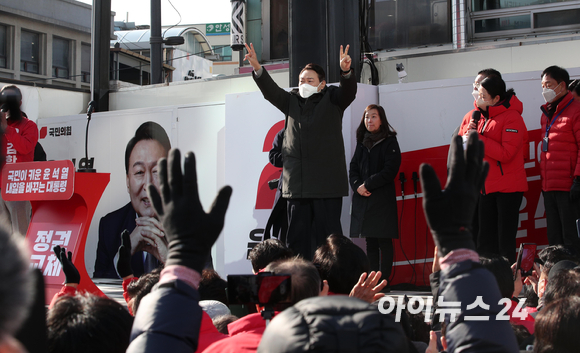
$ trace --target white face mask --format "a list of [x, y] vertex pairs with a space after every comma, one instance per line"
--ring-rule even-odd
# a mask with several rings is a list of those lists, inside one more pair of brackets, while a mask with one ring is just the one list
[[478, 98], [476, 101], [476, 104], [477, 106], [485, 111], [486, 111], [488, 106], [493, 105], [489, 101], [485, 101], [483, 98], [479, 97]]
[[322, 82], [317, 86], [313, 86], [309, 84], [304, 83], [299, 86], [299, 93], [301, 97], [306, 99], [313, 95], [313, 94], [318, 93], [318, 88]]
[[555, 91], [551, 89], [547, 88], [543, 88], [543, 90], [542, 94], [544, 99], [546, 103], [549, 103], [553, 101], [557, 95]]
[[475, 101], [477, 101], [479, 97], [479, 92], [477, 90], [473, 90], [472, 93], [472, 95]]

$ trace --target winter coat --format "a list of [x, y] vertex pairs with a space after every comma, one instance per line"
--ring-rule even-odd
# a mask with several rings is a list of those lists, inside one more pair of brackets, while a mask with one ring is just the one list
[[150, 293], [143, 298], [133, 324], [131, 335], [131, 342], [126, 353], [162, 352], [181, 353], [191, 353], [196, 351], [198, 345], [203, 313], [199, 303], [199, 292], [184, 281], [177, 280], [156, 285]]
[[[456, 321], [448, 323], [446, 337], [449, 352], [499, 352], [504, 353], [511, 352], [515, 353], [519, 352], [517, 342], [509, 321], [496, 319], [498, 315], [505, 307], [499, 303], [501, 296], [497, 282], [493, 274], [476, 262], [466, 260], [455, 264], [441, 272], [441, 279], [438, 300], [445, 303], [459, 303], [460, 307], [457, 311]], [[455, 309], [450, 309], [453, 305], [449, 304], [444, 310], [439, 314], [448, 316]], [[485, 308], [477, 304], [473, 305], [478, 299], [489, 307]], [[470, 317], [480, 317], [486, 321], [477, 321]], [[467, 306], [474, 306], [468, 310]], [[446, 315], [443, 311], [448, 310]]]
[[234, 353], [241, 352], [255, 352], [257, 349], [265, 329], [266, 329], [266, 323], [260, 313], [254, 313], [243, 317], [227, 325], [230, 337], [210, 345], [204, 352], [223, 352], [221, 353], [230, 352]]
[[214, 325], [212, 320], [210, 316], [204, 311], [202, 313], [202, 317], [197, 350], [194, 352], [202, 352], [208, 347], [214, 343], [224, 339], [228, 338], [228, 335], [220, 333]]
[[342, 120], [344, 111], [355, 98], [357, 89], [356, 77], [352, 71], [347, 79], [341, 75], [339, 87], [327, 86], [320, 92], [313, 95], [306, 99], [302, 98], [296, 89], [288, 92], [278, 86], [264, 68], [259, 77], [253, 72], [254, 79], [265, 98], [287, 116], [286, 127], [282, 150], [284, 163], [283, 168], [283, 176], [282, 197], [291, 199], [310, 198], [336, 198], [348, 195], [348, 181], [346, 167], [344, 143], [342, 133]]
[[34, 151], [39, 138], [39, 131], [36, 123], [28, 119], [23, 112], [21, 120], [7, 119], [7, 126], [4, 132], [4, 138], [2, 142], [2, 147], [5, 158], [5, 163], [9, 164], [23, 162], [30, 162], [34, 161]]
[[[549, 140], [548, 147], [548, 152], [541, 152], [540, 169], [541, 167], [542, 191], [570, 191], [574, 177], [580, 176], [580, 103], [576, 102], [569, 92], [558, 105], [553, 117], [559, 116], [551, 127], [548, 136]], [[543, 113], [541, 117], [541, 125], [542, 137], [545, 137], [546, 126], [551, 123], [551, 119], [547, 119], [546, 110], [547, 104], [540, 107]]]
[[[394, 181], [398, 173], [401, 162], [401, 152], [395, 136], [391, 136], [376, 143], [370, 150], [359, 142], [356, 147], [354, 154], [350, 163], [349, 177], [350, 185], [353, 191], [350, 233], [351, 237], [398, 238], [398, 219], [396, 193]], [[361, 196], [356, 189], [363, 183], [371, 195], [367, 197]]]
[[[507, 193], [528, 191], [527, 178], [524, 166], [524, 154], [527, 150], [528, 132], [521, 114], [523, 110], [523, 106], [520, 100], [513, 93], [498, 105], [488, 107], [489, 117], [485, 118], [482, 113], [477, 129], [480, 140], [484, 143], [485, 149], [484, 160], [489, 163], [489, 171], [482, 193], [487, 194], [497, 192]], [[464, 117], [458, 134], [463, 136], [467, 133], [473, 110]]]
[[275, 317], [265, 331], [259, 346], [258, 352], [346, 352], [409, 352], [409, 343], [400, 324], [395, 321], [395, 315], [381, 314], [376, 307], [356, 298], [352, 298], [344, 295], [316, 297], [305, 299], [285, 310]]

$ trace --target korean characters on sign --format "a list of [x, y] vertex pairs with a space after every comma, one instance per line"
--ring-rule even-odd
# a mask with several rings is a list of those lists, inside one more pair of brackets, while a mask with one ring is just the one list
[[58, 259], [55, 255], [52, 249], [58, 245], [62, 247], [68, 247], [71, 238], [72, 230], [63, 231], [44, 230], [42, 231], [37, 231], [35, 236], [36, 238], [32, 247], [31, 256], [30, 258], [31, 262], [30, 264], [31, 268], [37, 268], [41, 270], [44, 276], [49, 277], [58, 277], [61, 273], [61, 265]]
[[7, 177], [7, 185], [5, 185], [5, 194], [18, 194], [57, 193], [64, 193], [67, 188], [67, 181], [69, 174], [69, 167], [53, 167], [55, 168], [33, 169], [9, 170]]

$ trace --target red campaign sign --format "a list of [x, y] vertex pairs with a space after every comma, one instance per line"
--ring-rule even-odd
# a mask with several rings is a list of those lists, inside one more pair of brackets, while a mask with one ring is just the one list
[[58, 245], [72, 251], [74, 255], [80, 231], [81, 224], [65, 224], [61, 225], [52, 223], [31, 223], [28, 232], [28, 245], [30, 253], [30, 267], [40, 269], [43, 273], [46, 284], [55, 284], [59, 285], [64, 283], [65, 277], [60, 262], [53, 252], [53, 248]]
[[74, 166], [70, 160], [59, 160], [61, 161], [39, 162], [30, 162], [10, 164], [6, 164], [2, 170], [2, 198], [7, 201], [40, 200], [67, 200], [72, 197], [74, 190]]

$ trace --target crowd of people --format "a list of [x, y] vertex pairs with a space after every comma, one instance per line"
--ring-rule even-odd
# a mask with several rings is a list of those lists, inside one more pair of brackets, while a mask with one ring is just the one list
[[[424, 313], [408, 300], [397, 302], [397, 315], [383, 313], [393, 258], [392, 239], [398, 238], [396, 197], [394, 183], [401, 161], [401, 150], [384, 108], [376, 104], [366, 107], [356, 134], [357, 146], [347, 171], [341, 127], [343, 112], [356, 97], [356, 82], [347, 48], [340, 48], [341, 81], [339, 87], [327, 87], [322, 67], [309, 63], [300, 74], [300, 87], [290, 93], [278, 87], [259, 63], [251, 44], [245, 59], [252, 65], [254, 78], [264, 97], [286, 115], [285, 128], [279, 133], [271, 156], [283, 169], [279, 198], [287, 213], [286, 222], [273, 228], [281, 239], [266, 239], [249, 252], [254, 276], [290, 277], [290, 288], [261, 288], [258, 302], [246, 302], [243, 307], [234, 304], [228, 283], [211, 268], [210, 250], [220, 234], [233, 190], [227, 186], [220, 190], [209, 212], [205, 213], [199, 199], [195, 155], [189, 151], [182, 162], [180, 150], [172, 149], [163, 128], [149, 121], [141, 126], [127, 146], [125, 162], [130, 203], [101, 220], [96, 274], [123, 279], [123, 294], [128, 309], [110, 299], [76, 291], [82, 279], [72, 260], [71, 252], [59, 246], [53, 248], [67, 280], [53, 299], [46, 315], [36, 315], [32, 302], [44, 301], [34, 288], [35, 277], [28, 268], [22, 237], [0, 229], [0, 352], [176, 352], [301, 352], [305, 351], [434, 352], [516, 352], [530, 349], [536, 352], [576, 352], [580, 346], [580, 255], [575, 221], [580, 217], [580, 106], [577, 81], [569, 86], [569, 75], [562, 67], [548, 67], [541, 75], [543, 89], [541, 174], [550, 246], [539, 252], [532, 272], [524, 275], [514, 262], [519, 207], [527, 187], [524, 159], [527, 131], [522, 115], [523, 105], [495, 69], [481, 70], [474, 81], [474, 109], [466, 114], [450, 144], [447, 182], [444, 188], [431, 165], [423, 164], [420, 169], [424, 213], [436, 246], [430, 279], [434, 305]], [[339, 212], [350, 185], [354, 194], [349, 237], [366, 237], [367, 254], [342, 233]], [[40, 322], [47, 335], [30, 333]], [[264, 300], [275, 293], [277, 300], [274, 304]]]

